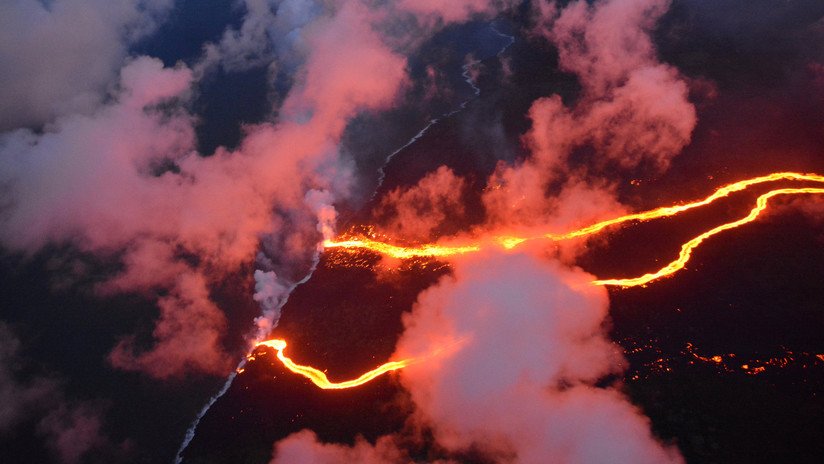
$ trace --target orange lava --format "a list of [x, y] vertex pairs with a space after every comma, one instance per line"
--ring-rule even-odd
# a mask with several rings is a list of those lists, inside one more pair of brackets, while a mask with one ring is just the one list
[[[749, 376], [756, 376], [771, 371], [793, 367], [802, 369], [806, 369], [811, 367], [820, 368], [824, 365], [824, 354], [801, 351], [784, 350], [782, 354], [765, 358], [751, 357], [744, 359], [741, 355], [734, 353], [715, 354], [706, 356], [699, 354], [692, 342], [687, 342], [686, 347], [681, 353], [687, 357], [687, 365], [703, 364], [713, 366], [720, 372], [731, 374], [738, 374], [742, 373]], [[661, 375], [672, 372], [679, 367], [674, 358], [668, 357], [662, 353], [658, 347], [649, 342], [640, 344], [631, 339], [624, 339], [622, 343], [629, 343], [633, 347], [624, 350], [625, 355], [630, 356], [645, 352], [658, 355], [654, 361], [644, 363], [643, 367], [648, 374], [644, 374], [639, 370], [629, 376], [629, 380], [639, 380], [649, 374]]]
[[365, 237], [360, 238], [340, 241], [326, 240], [322, 243], [325, 248], [365, 249], [395, 258], [402, 259], [407, 259], [419, 257], [446, 257], [480, 251], [481, 247], [478, 245], [456, 246], [448, 246], [444, 245], [428, 244], [412, 247], [406, 247], [398, 246], [370, 239]]
[[[337, 241], [325, 239], [323, 246], [329, 249], [338, 248], [346, 250], [367, 250], [400, 259], [423, 258], [442, 258], [480, 251], [485, 244], [494, 243], [506, 249], [512, 249], [529, 240], [544, 239], [559, 241], [595, 234], [609, 227], [632, 221], [645, 221], [675, 215], [691, 209], [707, 205], [732, 193], [744, 190], [753, 185], [781, 180], [788, 180], [824, 183], [824, 175], [782, 172], [740, 181], [721, 187], [704, 199], [685, 204], [663, 207], [643, 212], [630, 214], [599, 222], [586, 227], [561, 234], [550, 233], [537, 237], [498, 236], [489, 241], [463, 245], [449, 245], [427, 244], [410, 247], [399, 246], [364, 237], [350, 238]], [[754, 208], [745, 217], [716, 227], [701, 234], [682, 245], [678, 258], [655, 272], [632, 278], [595, 280], [594, 285], [630, 287], [640, 286], [673, 274], [685, 267], [695, 249], [705, 240], [719, 233], [744, 225], [757, 219], [766, 209], [771, 198], [781, 195], [824, 194], [824, 188], [807, 187], [774, 189], [758, 197]], [[345, 389], [360, 386], [388, 372], [402, 369], [417, 360], [411, 359], [387, 362], [355, 379], [341, 382], [331, 382], [325, 373], [313, 367], [296, 364], [283, 353], [288, 343], [280, 338], [259, 342], [256, 346], [276, 349], [278, 358], [288, 370], [305, 377], [321, 389]], [[725, 362], [722, 356], [703, 357], [693, 352], [690, 343], [688, 349], [696, 359], [721, 365]], [[741, 366], [748, 374], [755, 375], [765, 370], [763, 366], [751, 367], [745, 364]], [[824, 361], [824, 354], [816, 354], [817, 358]], [[253, 360], [254, 356], [250, 355], [248, 360]]]
[[620, 279], [609, 279], [592, 281], [597, 285], [609, 285], [627, 287], [642, 286], [653, 281], [672, 274], [684, 268], [689, 260], [694, 249], [698, 247], [704, 240], [724, 231], [732, 229], [753, 221], [766, 209], [770, 198], [780, 195], [811, 194], [824, 194], [824, 188], [788, 188], [786, 189], [776, 189], [758, 197], [756, 205], [747, 216], [735, 221], [721, 225], [701, 234], [682, 245], [679, 257], [654, 273], [649, 273], [639, 277]]
[[607, 220], [573, 231], [562, 234], [547, 234], [546, 237], [555, 240], [563, 240], [597, 233], [610, 226], [622, 224], [629, 221], [644, 221], [671, 216], [696, 208], [708, 205], [735, 192], [742, 191], [754, 185], [782, 180], [806, 181], [824, 183], [824, 176], [811, 173], [780, 172], [743, 180], [721, 187], [704, 199], [680, 205], [666, 206], [643, 212], [630, 214]]
[[407, 359], [399, 361], [387, 362], [372, 370], [367, 372], [355, 379], [341, 382], [331, 382], [324, 372], [310, 366], [299, 365], [283, 354], [283, 352], [287, 345], [286, 341], [281, 339], [272, 339], [257, 343], [256, 347], [269, 347], [276, 350], [278, 358], [289, 371], [304, 376], [321, 389], [345, 389], [357, 387], [366, 383], [376, 378], [385, 373], [403, 368], [412, 363], [415, 359]]
[[[629, 214], [596, 223], [579, 229], [564, 233], [548, 233], [540, 236], [524, 237], [505, 235], [493, 237], [491, 241], [506, 249], [512, 249], [528, 241], [543, 239], [559, 241], [592, 235], [611, 227], [634, 221], [643, 222], [659, 218], [673, 216], [692, 209], [708, 205], [735, 192], [743, 191], [753, 185], [784, 180], [815, 182], [824, 184], [824, 176], [810, 173], [779, 172], [763, 176], [742, 180], [719, 188], [706, 198], [688, 203], [677, 205], [661, 207], [642, 212]], [[691, 257], [693, 251], [706, 239], [724, 231], [735, 228], [753, 221], [765, 210], [769, 199], [779, 195], [812, 194], [824, 193], [824, 188], [784, 188], [770, 191], [757, 199], [756, 205], [746, 217], [714, 228], [696, 237], [682, 245], [678, 258], [657, 271], [632, 278], [605, 279], [593, 281], [594, 285], [628, 287], [641, 286], [670, 275], [684, 268]], [[322, 244], [326, 248], [339, 248], [347, 250], [368, 250], [398, 259], [423, 258], [447, 258], [452, 256], [481, 251], [488, 241], [462, 245], [450, 245], [426, 244], [410, 247], [399, 246], [365, 237], [355, 237], [339, 241], [327, 240]]]

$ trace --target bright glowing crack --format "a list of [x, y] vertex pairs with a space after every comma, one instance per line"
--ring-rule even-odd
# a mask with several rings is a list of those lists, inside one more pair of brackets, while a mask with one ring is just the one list
[[[539, 237], [498, 236], [493, 238], [494, 242], [507, 249], [512, 249], [527, 241], [541, 239], [559, 241], [596, 234], [607, 228], [633, 221], [645, 221], [675, 215], [688, 210], [706, 205], [757, 184], [785, 180], [814, 182], [824, 184], [824, 175], [781, 172], [739, 181], [722, 187], [704, 199], [685, 204], [663, 207], [643, 212], [630, 214], [599, 222], [586, 227], [561, 234], [549, 233]], [[684, 268], [695, 250], [703, 241], [717, 234], [755, 221], [766, 209], [771, 198], [782, 195], [824, 194], [824, 188], [807, 187], [774, 189], [759, 196], [756, 201], [756, 205], [745, 217], [713, 228], [684, 243], [681, 248], [678, 258], [655, 272], [632, 278], [595, 280], [594, 285], [628, 287], [641, 286], [670, 275]], [[449, 245], [427, 244], [410, 247], [399, 246], [364, 237], [357, 237], [339, 241], [327, 240], [322, 244], [326, 249], [367, 250], [400, 259], [421, 258], [442, 258], [480, 251], [483, 244]], [[325, 373], [313, 367], [297, 364], [283, 353], [288, 343], [280, 338], [259, 342], [255, 347], [268, 347], [276, 350], [278, 359], [291, 372], [303, 376], [321, 389], [345, 389], [360, 386], [388, 372], [402, 369], [417, 360], [413, 358], [387, 362], [353, 380], [338, 382], [331, 382]], [[718, 363], [723, 360], [720, 356], [706, 359]], [[823, 361], [824, 355], [817, 355]], [[750, 368], [744, 364], [743, 369]], [[250, 354], [250, 360], [255, 358]]]
[[[512, 249], [528, 241], [543, 239], [562, 241], [596, 234], [610, 227], [634, 221], [642, 222], [675, 215], [696, 208], [708, 205], [735, 192], [742, 191], [754, 185], [784, 180], [814, 182], [824, 184], [824, 176], [810, 173], [779, 172], [767, 175], [739, 181], [719, 188], [706, 198], [685, 204], [661, 207], [642, 212], [629, 214], [599, 222], [579, 229], [564, 233], [548, 233], [541, 236], [521, 237], [506, 235], [493, 237], [492, 241], [506, 249]], [[708, 238], [721, 232], [735, 228], [753, 221], [765, 210], [769, 199], [778, 195], [815, 194], [824, 193], [824, 188], [785, 188], [770, 191], [757, 199], [756, 206], [746, 217], [714, 228], [696, 237], [682, 245], [678, 258], [657, 271], [632, 278], [605, 279], [593, 281], [594, 285], [628, 287], [641, 286], [670, 275], [684, 268], [691, 257], [692, 251]], [[399, 246], [364, 237], [357, 237], [339, 241], [329, 240], [324, 241], [323, 246], [330, 249], [336, 248], [347, 250], [367, 250], [399, 259], [422, 258], [444, 258], [481, 251], [485, 242], [470, 243], [461, 245], [451, 244], [447, 245], [427, 244], [410, 247]]]
[[398, 361], [387, 362], [374, 369], [363, 374], [356, 379], [340, 382], [334, 382], [330, 381], [324, 372], [310, 366], [300, 365], [293, 361], [283, 353], [287, 345], [286, 341], [281, 339], [272, 339], [257, 343], [257, 347], [266, 347], [273, 348], [277, 353], [277, 357], [286, 368], [292, 372], [308, 379], [319, 388], [324, 389], [345, 389], [357, 387], [366, 383], [388, 372], [401, 369], [412, 363], [415, 359], [409, 359]]
[[721, 225], [701, 234], [682, 245], [678, 258], [654, 273], [648, 273], [636, 278], [595, 280], [594, 285], [609, 285], [627, 287], [642, 286], [653, 281], [670, 275], [684, 268], [692, 255], [693, 250], [699, 246], [703, 241], [717, 234], [743, 225], [753, 221], [767, 208], [769, 199], [779, 195], [814, 194], [824, 194], [824, 188], [788, 188], [774, 190], [758, 197], [756, 205], [747, 216], [735, 221]]

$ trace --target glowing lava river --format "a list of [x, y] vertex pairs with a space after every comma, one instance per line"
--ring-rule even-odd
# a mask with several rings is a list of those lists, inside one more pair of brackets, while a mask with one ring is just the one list
[[287, 345], [286, 341], [281, 339], [271, 339], [259, 343], [256, 347], [269, 347], [276, 350], [278, 359], [282, 362], [284, 366], [292, 372], [304, 376], [310, 380], [318, 387], [322, 389], [344, 389], [356, 387], [364, 384], [385, 373], [403, 368], [412, 363], [415, 359], [409, 359], [385, 363], [377, 368], [363, 374], [356, 379], [340, 382], [330, 382], [324, 372], [310, 366], [305, 366], [297, 364], [289, 358], [285, 356], [283, 352]]
[[[340, 249], [346, 251], [361, 251], [365, 250], [398, 259], [425, 258], [447, 259], [451, 257], [480, 251], [489, 246], [496, 246], [506, 249], [513, 249], [528, 241], [545, 240], [557, 242], [596, 234], [610, 227], [632, 222], [641, 222], [675, 215], [696, 208], [708, 205], [733, 193], [742, 191], [752, 186], [769, 182], [786, 181], [813, 182], [822, 187], [779, 188], [771, 190], [758, 196], [754, 206], [747, 215], [737, 220], [720, 225], [700, 234], [682, 245], [678, 257], [658, 270], [638, 277], [594, 280], [593, 285], [625, 287], [644, 286], [659, 279], [672, 275], [685, 267], [693, 252], [702, 242], [719, 233], [736, 228], [754, 221], [767, 209], [770, 200], [774, 197], [809, 194], [824, 194], [824, 176], [816, 174], [781, 172], [743, 180], [719, 188], [706, 198], [688, 203], [657, 208], [642, 212], [629, 214], [606, 220], [575, 230], [563, 233], [547, 233], [535, 236], [521, 237], [506, 235], [493, 235], [489, 238], [466, 241], [445, 242], [438, 244], [426, 244], [406, 247], [383, 242], [364, 236], [343, 237], [338, 240], [326, 240], [322, 243], [325, 249]], [[388, 372], [400, 370], [418, 359], [406, 359], [387, 362], [353, 380], [333, 382], [328, 379], [325, 373], [313, 367], [297, 364], [283, 353], [287, 345], [286, 340], [273, 339], [259, 342], [254, 348], [271, 348], [277, 351], [278, 360], [290, 371], [307, 378], [318, 387], [324, 389], [344, 389], [360, 386]]]

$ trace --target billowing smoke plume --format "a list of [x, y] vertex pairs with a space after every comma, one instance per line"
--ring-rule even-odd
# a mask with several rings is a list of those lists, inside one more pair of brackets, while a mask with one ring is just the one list
[[[543, 463], [550, 462], [599, 463], [604, 462], [673, 463], [683, 462], [675, 448], [659, 443], [650, 433], [649, 420], [620, 392], [620, 385], [601, 387], [595, 384], [606, 375], [619, 373], [623, 358], [618, 347], [606, 336], [608, 301], [605, 288], [590, 285], [593, 276], [537, 255], [489, 253], [455, 261], [453, 274], [423, 293], [404, 321], [405, 331], [397, 345], [397, 359], [412, 357], [423, 359], [401, 372], [401, 383], [407, 389], [416, 408], [412, 419], [419, 429], [430, 429], [438, 445], [454, 456], [473, 451], [497, 462]], [[380, 438], [374, 447], [360, 440], [353, 448], [320, 443], [314, 435], [305, 430], [276, 443], [273, 462], [329, 463], [356, 457], [367, 462], [404, 462], [405, 452], [395, 444], [401, 441], [389, 436]]]
[[453, 452], [475, 449], [503, 461], [511, 459], [525, 463], [554, 462], [596, 463], [601, 462], [679, 462], [678, 453], [659, 444], [651, 437], [648, 420], [617, 389], [594, 387], [595, 382], [618, 369], [622, 356], [604, 332], [608, 305], [606, 290], [591, 285], [592, 275], [524, 254], [478, 256], [455, 264], [454, 275], [420, 295], [414, 310], [404, 319], [406, 330], [397, 347], [399, 357], [420, 356], [445, 348], [427, 362], [412, 366], [400, 377], [417, 407], [416, 419], [431, 427], [438, 443]]
[[462, 193], [466, 187], [464, 179], [456, 176], [449, 168], [444, 166], [425, 176], [414, 186], [407, 188], [397, 188], [385, 194], [381, 199], [374, 214], [381, 231], [395, 237], [402, 237], [407, 240], [431, 241], [441, 234], [437, 234], [449, 217], [461, 216], [464, 212], [464, 207]]
[[[597, 1], [593, 7], [584, 2], [574, 2], [561, 11], [556, 19], [541, 18], [551, 23], [540, 31], [559, 48], [561, 69], [574, 73], [579, 79], [583, 94], [572, 110], [558, 106], [558, 96], [540, 100], [534, 104], [531, 112], [535, 126], [531, 134], [536, 149], [533, 153], [550, 164], [564, 162], [564, 151], [554, 152], [557, 147], [562, 148], [589, 141], [605, 162], [612, 161], [625, 168], [632, 168], [647, 160], [660, 169], [666, 169], [671, 158], [679, 153], [689, 140], [696, 121], [695, 111], [687, 99], [687, 85], [674, 67], [659, 62], [649, 34], [659, 17], [665, 12], [669, 2], [665, 0]], [[555, 120], [561, 122], [563, 131], [557, 131], [552, 125]], [[568, 117], [573, 126], [562, 125]]]
[[[535, 27], [532, 31], [532, 40], [548, 40], [559, 49], [559, 68], [576, 76], [581, 89], [568, 104], [559, 94], [540, 98], [533, 103], [529, 111], [532, 126], [523, 138], [530, 156], [511, 164], [502, 162], [489, 179], [483, 198], [488, 229], [505, 230], [561, 231], [625, 212], [626, 208], [617, 199], [613, 173], [644, 175], [661, 173], [689, 141], [696, 122], [695, 107], [688, 101], [688, 86], [675, 67], [659, 61], [650, 34], [657, 21], [667, 10], [667, 0], [632, 0], [626, 1], [572, 2], [562, 9], [553, 2], [534, 2]], [[394, 191], [385, 196], [376, 212], [377, 219], [386, 219], [393, 214], [400, 220], [386, 228], [389, 232], [408, 239], [431, 240], [411, 228], [438, 220], [447, 206], [442, 194], [448, 190], [442, 168], [421, 180], [419, 185], [405, 193]], [[436, 179], [445, 186], [437, 192], [432, 189]], [[564, 243], [563, 251], [574, 257], [575, 243], [570, 250]], [[417, 219], [403, 212], [419, 208]], [[462, 180], [454, 179], [452, 183], [459, 192]], [[452, 205], [447, 208], [460, 215], [460, 208]]]
[[[553, 188], [561, 190], [560, 196], [581, 198], [576, 204], [598, 204], [605, 207], [601, 212], [620, 211], [618, 204], [610, 205], [610, 185], [598, 179], [611, 169], [630, 171], [640, 168], [656, 172], [667, 168], [671, 159], [689, 142], [696, 120], [695, 108], [689, 103], [687, 85], [674, 67], [659, 62], [649, 34], [656, 21], [666, 10], [667, 0], [644, 0], [614, 1], [606, 0], [591, 4], [576, 0], [560, 10], [555, 4], [538, 3], [536, 32], [558, 47], [560, 69], [576, 74], [581, 87], [580, 94], [572, 106], [567, 106], [557, 94], [533, 102], [529, 115], [534, 124], [525, 138], [532, 155], [517, 166], [502, 166], [490, 181], [493, 187], [484, 200], [492, 221], [505, 224], [515, 221], [528, 224], [543, 220], [556, 212], [566, 216], [559, 208], [568, 208], [570, 203], [555, 201], [545, 193]], [[599, 209], [591, 208], [570, 218], [577, 222], [599, 219]], [[567, 227], [576, 224], [558, 224]]]
[[[233, 152], [222, 149], [208, 159], [196, 153], [192, 117], [185, 108], [194, 74], [186, 67], [164, 68], [158, 60], [146, 57], [131, 58], [120, 72], [120, 81], [108, 102], [85, 114], [60, 115], [40, 133], [21, 128], [0, 137], [2, 184], [7, 201], [0, 236], [6, 247], [32, 254], [49, 243], [69, 243], [81, 251], [120, 260], [122, 272], [98, 286], [101, 292], [140, 291], [150, 295], [161, 289], [166, 294], [158, 302], [162, 313], [154, 330], [155, 346], [143, 352], [127, 338], [111, 353], [114, 366], [142, 371], [159, 378], [190, 372], [224, 373], [230, 366], [221, 344], [226, 318], [209, 297], [210, 283], [254, 260], [260, 245], [282, 263], [303, 262], [330, 225], [330, 201], [348, 190], [348, 165], [338, 158], [337, 143], [348, 119], [364, 109], [390, 105], [403, 82], [405, 60], [388, 49], [371, 26], [373, 15], [357, 1], [322, 10], [301, 29], [295, 29], [295, 47], [302, 60], [291, 90], [284, 100], [275, 121], [248, 127], [242, 145]], [[281, 282], [260, 282], [259, 300], [267, 304], [279, 300], [276, 292], [295, 278], [278, 274]], [[274, 277], [275, 265], [263, 259], [260, 275]], [[326, 191], [325, 208], [317, 195], [306, 197], [309, 190]], [[318, 230], [319, 217], [325, 229]]]

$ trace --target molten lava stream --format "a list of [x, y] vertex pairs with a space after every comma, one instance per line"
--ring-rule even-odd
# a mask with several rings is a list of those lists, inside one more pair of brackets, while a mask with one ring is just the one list
[[394, 245], [370, 239], [365, 237], [348, 240], [339, 241], [327, 240], [323, 242], [324, 249], [341, 248], [350, 250], [355, 249], [364, 249], [399, 259], [407, 259], [419, 257], [446, 257], [479, 251], [482, 249], [479, 245], [455, 246], [448, 246], [429, 244], [411, 247], [406, 247]]
[[331, 382], [324, 372], [310, 366], [301, 365], [297, 364], [283, 353], [287, 345], [286, 341], [281, 339], [272, 339], [257, 343], [256, 347], [269, 347], [276, 350], [278, 358], [287, 369], [308, 379], [318, 387], [322, 389], [345, 389], [357, 387], [366, 383], [376, 378], [385, 373], [403, 368], [412, 363], [415, 359], [407, 359], [399, 361], [387, 362], [376, 368], [363, 374], [356, 379], [340, 382]]
[[648, 211], [630, 214], [599, 222], [583, 228], [562, 234], [547, 234], [546, 237], [557, 241], [594, 234], [599, 232], [608, 227], [636, 220], [641, 222], [664, 217], [673, 216], [691, 209], [708, 205], [719, 199], [727, 197], [732, 193], [742, 191], [754, 185], [782, 180], [806, 181], [824, 184], [824, 176], [811, 173], [780, 172], [735, 182], [721, 187], [704, 199], [684, 204], [656, 208]]
[[[780, 172], [735, 182], [719, 188], [704, 199], [680, 205], [661, 207], [643, 212], [629, 214], [600, 222], [562, 234], [548, 233], [541, 236], [519, 237], [505, 235], [493, 237], [492, 241], [506, 249], [512, 249], [527, 241], [542, 239], [559, 241], [596, 234], [610, 227], [633, 221], [647, 221], [659, 218], [673, 216], [692, 209], [708, 205], [735, 192], [742, 191], [754, 185], [782, 180], [803, 181], [824, 184], [824, 176], [810, 173]], [[626, 287], [641, 286], [672, 274], [684, 268], [691, 257], [692, 251], [708, 238], [721, 232], [754, 221], [766, 207], [767, 201], [774, 196], [781, 195], [824, 193], [822, 188], [789, 188], [773, 190], [759, 197], [756, 206], [747, 217], [715, 228], [696, 237], [683, 245], [678, 258], [657, 271], [633, 278], [595, 280], [593, 284]], [[325, 240], [323, 244], [325, 248], [338, 248], [346, 250], [356, 250], [363, 249], [400, 259], [407, 259], [419, 257], [430, 258], [446, 258], [457, 255], [480, 251], [487, 242], [479, 241], [470, 244], [454, 245], [427, 244], [410, 247], [394, 245], [365, 237], [358, 237], [339, 241]]]
[[[816, 174], [806, 174], [782, 172], [740, 181], [720, 188], [705, 199], [681, 205], [662, 207], [644, 212], [631, 214], [604, 221], [576, 230], [562, 234], [548, 234], [538, 237], [497, 236], [493, 240], [506, 249], [515, 248], [525, 241], [538, 239], [565, 240], [597, 233], [611, 226], [631, 221], [644, 221], [674, 215], [698, 207], [707, 205], [734, 192], [742, 191], [752, 185], [780, 180], [791, 180], [816, 182], [824, 185], [824, 177]], [[682, 245], [678, 258], [657, 271], [633, 278], [593, 280], [594, 285], [627, 287], [642, 286], [661, 278], [671, 275], [685, 267], [695, 249], [705, 240], [719, 233], [736, 228], [756, 220], [767, 207], [770, 199], [779, 195], [824, 194], [824, 188], [807, 187], [774, 189], [758, 197], [754, 208], [744, 217], [735, 221], [720, 225], [701, 234]], [[486, 242], [456, 246], [429, 244], [412, 247], [402, 247], [362, 237], [339, 241], [327, 240], [323, 244], [325, 248], [340, 248], [346, 250], [357, 250], [364, 249], [401, 259], [421, 257], [446, 257], [479, 251]], [[278, 358], [288, 370], [305, 377], [321, 389], [345, 389], [360, 386], [388, 372], [401, 369], [418, 360], [414, 358], [388, 362], [352, 380], [337, 382], [330, 381], [325, 373], [313, 367], [297, 364], [284, 354], [287, 343], [280, 338], [259, 342], [256, 347], [269, 347], [276, 350]]]
[[678, 258], [657, 271], [633, 278], [614, 279], [594, 280], [593, 285], [606, 285], [626, 287], [642, 286], [648, 283], [673, 274], [685, 267], [686, 263], [690, 260], [693, 250], [699, 246], [703, 241], [721, 232], [739, 227], [743, 225], [754, 221], [767, 208], [768, 202], [771, 198], [780, 195], [815, 194], [824, 194], [824, 188], [787, 188], [773, 190], [762, 195], [757, 198], [756, 205], [747, 216], [738, 220], [718, 226], [694, 238], [682, 245]]

